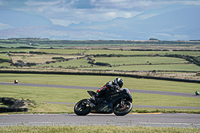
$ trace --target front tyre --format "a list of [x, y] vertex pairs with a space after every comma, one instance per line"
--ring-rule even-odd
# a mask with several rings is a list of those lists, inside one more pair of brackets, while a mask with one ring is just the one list
[[132, 109], [132, 103], [129, 101], [123, 101], [123, 102], [115, 104], [113, 110], [114, 114], [118, 116], [123, 116], [129, 113]]
[[78, 101], [74, 107], [74, 111], [76, 115], [83, 116], [84, 116], [90, 113], [91, 109], [92, 108], [88, 105], [87, 100], [88, 99], [82, 99], [84, 100], [80, 100], [79, 103]]

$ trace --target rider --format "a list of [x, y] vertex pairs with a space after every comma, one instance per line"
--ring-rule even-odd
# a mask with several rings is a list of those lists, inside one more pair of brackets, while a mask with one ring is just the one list
[[98, 100], [103, 97], [106, 93], [110, 91], [110, 92], [114, 91], [119, 90], [122, 88], [123, 84], [123, 80], [121, 78], [117, 78], [113, 81], [115, 82], [111, 81], [107, 82], [104, 86], [97, 90], [97, 92], [95, 96], [95, 99]]
[[199, 92], [197, 91], [194, 93], [197, 95], [199, 95]]

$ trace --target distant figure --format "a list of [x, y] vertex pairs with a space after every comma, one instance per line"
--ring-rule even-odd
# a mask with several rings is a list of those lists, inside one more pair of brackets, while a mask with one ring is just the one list
[[199, 92], [197, 91], [194, 93], [197, 95], [199, 95]]
[[14, 83], [17, 84], [18, 84], [18, 80], [14, 80]]

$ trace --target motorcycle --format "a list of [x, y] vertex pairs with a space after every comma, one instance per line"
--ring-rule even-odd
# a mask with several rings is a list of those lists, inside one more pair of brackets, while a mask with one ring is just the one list
[[118, 116], [123, 116], [127, 114], [131, 111], [133, 106], [132, 103], [132, 97], [129, 90], [127, 88], [123, 88], [123, 89], [115, 91], [116, 92], [111, 92], [107, 94], [102, 98], [100, 99], [102, 103], [98, 103], [99, 99], [95, 99], [95, 97], [96, 93], [93, 91], [87, 91], [91, 97], [90, 99], [83, 99], [76, 103], [74, 107], [74, 111], [76, 115], [83, 116], [84, 116], [90, 113], [113, 113]]

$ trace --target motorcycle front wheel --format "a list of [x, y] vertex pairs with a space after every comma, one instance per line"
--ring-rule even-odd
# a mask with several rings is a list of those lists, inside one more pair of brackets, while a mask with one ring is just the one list
[[132, 103], [129, 101], [123, 101], [123, 103], [118, 103], [114, 105], [113, 111], [115, 115], [119, 116], [123, 116], [129, 113], [132, 109]]
[[74, 111], [76, 115], [84, 116], [90, 113], [91, 109], [92, 108], [88, 105], [87, 100], [88, 99], [82, 99], [84, 100], [80, 100], [79, 103], [78, 101], [74, 107]]

